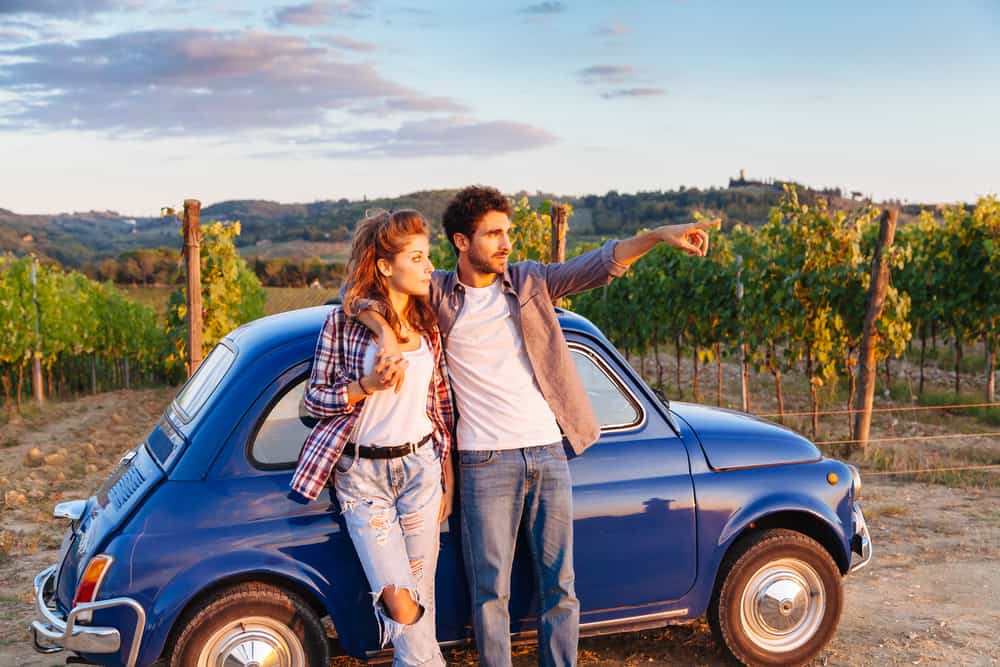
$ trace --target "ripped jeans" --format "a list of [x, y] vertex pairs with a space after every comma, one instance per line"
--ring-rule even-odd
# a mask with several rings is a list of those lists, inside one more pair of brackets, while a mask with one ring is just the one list
[[[436, 638], [434, 584], [440, 537], [438, 519], [442, 492], [440, 459], [432, 442], [412, 453], [395, 459], [371, 459], [345, 455], [337, 462], [334, 486], [348, 530], [371, 588], [374, 610], [379, 625], [381, 648], [391, 642], [394, 648], [393, 667], [443, 667], [445, 663]], [[407, 590], [422, 609], [421, 618], [411, 625], [404, 625], [389, 617], [380, 599], [383, 590], [389, 585]]]

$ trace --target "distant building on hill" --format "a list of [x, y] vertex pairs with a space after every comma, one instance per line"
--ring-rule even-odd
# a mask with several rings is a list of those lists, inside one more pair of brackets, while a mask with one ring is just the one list
[[735, 188], [754, 187], [777, 190], [781, 190], [781, 183], [777, 182], [772, 179], [768, 179], [763, 181], [748, 179], [745, 176], [745, 170], [741, 168], [739, 171], [739, 178], [729, 178], [729, 189]]

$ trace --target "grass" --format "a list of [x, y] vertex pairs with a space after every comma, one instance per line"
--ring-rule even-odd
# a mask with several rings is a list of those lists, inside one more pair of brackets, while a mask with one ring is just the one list
[[[944, 342], [939, 338], [936, 350], [931, 347], [931, 341], [927, 340], [927, 347], [925, 351], [925, 366], [934, 367], [948, 371], [953, 371], [955, 358], [954, 347], [950, 342]], [[975, 374], [984, 373], [986, 368], [986, 358], [985, 349], [980, 341], [972, 345], [963, 346], [962, 358], [959, 367], [961, 373], [970, 373]], [[905, 358], [916, 367], [919, 367], [920, 353], [920, 340], [915, 337], [913, 341], [912, 349], [905, 353]]]
[[1000, 450], [972, 445], [947, 448], [931, 445], [914, 446], [904, 443], [900, 445], [872, 446], [865, 452], [858, 452], [853, 460], [864, 470], [881, 472], [938, 469], [930, 472], [891, 475], [892, 479], [906, 479], [958, 488], [1000, 488], [1000, 469], [986, 470], [953, 470], [948, 468], [960, 468], [972, 466], [1000, 465]]
[[[986, 401], [981, 394], [963, 392], [957, 395], [952, 391], [939, 389], [925, 389], [924, 394], [918, 398], [918, 404], [923, 405], [963, 405], [981, 403]], [[943, 411], [950, 414], [963, 414], [974, 418], [988, 425], [1000, 426], [1000, 405], [991, 407], [959, 408]]]
[[897, 517], [907, 514], [908, 510], [905, 506], [893, 504], [885, 504], [873, 507], [865, 506], [865, 517], [870, 521], [882, 517]]

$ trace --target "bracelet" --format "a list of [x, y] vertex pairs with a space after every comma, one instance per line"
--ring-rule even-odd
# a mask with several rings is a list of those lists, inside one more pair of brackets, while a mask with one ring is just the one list
[[359, 387], [363, 393], [367, 396], [371, 396], [373, 392], [366, 389], [363, 383], [363, 376], [357, 380]]

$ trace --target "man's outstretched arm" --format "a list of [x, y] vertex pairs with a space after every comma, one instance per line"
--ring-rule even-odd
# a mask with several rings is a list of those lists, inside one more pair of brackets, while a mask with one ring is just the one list
[[627, 239], [618, 241], [614, 249], [614, 261], [629, 266], [657, 245], [663, 243], [679, 249], [690, 255], [703, 257], [707, 254], [709, 243], [708, 229], [718, 229], [721, 225], [721, 219], [686, 224], [662, 226]]
[[609, 242], [599, 248], [564, 262], [544, 265], [545, 277], [549, 294], [553, 299], [585, 291], [607, 284], [612, 278], [622, 276], [629, 266], [661, 242], [696, 256], [705, 256], [709, 243], [707, 229], [721, 226], [721, 219], [687, 224], [662, 226], [627, 239]]

